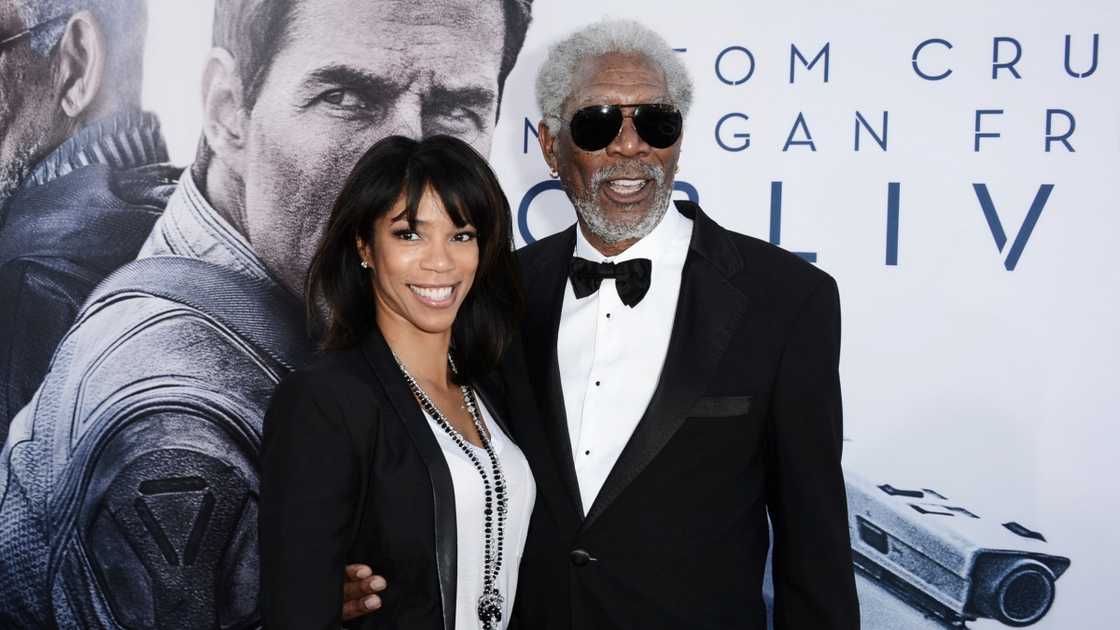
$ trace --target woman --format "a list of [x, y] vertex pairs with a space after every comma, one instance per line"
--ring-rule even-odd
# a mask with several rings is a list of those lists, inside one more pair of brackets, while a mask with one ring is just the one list
[[344, 185], [309, 273], [307, 303], [325, 323], [324, 353], [315, 363], [290, 375], [279, 384], [264, 422], [260, 531], [263, 617], [267, 628], [322, 628], [339, 626], [345, 564], [372, 564], [387, 581], [380, 611], [354, 623], [359, 628], [504, 628], [508, 620], [536, 488], [526, 460], [509, 436], [502, 394], [479, 384], [493, 371], [512, 338], [521, 303], [508, 203], [487, 163], [465, 143], [445, 136], [418, 141], [392, 136], [376, 144], [362, 157]]

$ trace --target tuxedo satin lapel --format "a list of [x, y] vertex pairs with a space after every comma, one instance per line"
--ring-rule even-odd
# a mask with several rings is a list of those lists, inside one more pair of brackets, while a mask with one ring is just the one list
[[683, 423], [689, 410], [703, 392], [705, 386], [712, 378], [733, 333], [749, 307], [747, 298], [726, 279], [742, 265], [737, 252], [727, 241], [725, 232], [694, 206], [681, 209], [694, 218], [694, 232], [684, 270], [671, 337], [660, 379], [646, 411], [608, 476], [582, 524], [586, 530], [652, 461]]
[[376, 379], [387, 394], [397, 418], [405, 426], [428, 470], [432, 484], [435, 519], [435, 545], [444, 627], [453, 629], [455, 620], [457, 572], [457, 531], [453, 484], [446, 459], [426, 419], [397, 366], [396, 361], [380, 332], [375, 329], [363, 343], [363, 353]]
[[533, 267], [524, 269], [523, 273], [530, 278], [524, 340], [526, 359], [530, 366], [530, 376], [545, 416], [543, 423], [552, 455], [559, 470], [560, 477], [578, 515], [582, 517], [584, 513], [575, 472], [563, 396], [556, 345], [566, 286], [569, 261], [575, 244], [575, 225], [566, 231], [547, 252], [541, 252]]

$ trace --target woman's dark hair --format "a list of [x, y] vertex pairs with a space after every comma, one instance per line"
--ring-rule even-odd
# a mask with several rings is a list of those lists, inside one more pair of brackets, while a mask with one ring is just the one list
[[376, 326], [375, 300], [368, 270], [362, 268], [356, 243], [359, 236], [364, 243], [374, 243], [374, 223], [403, 199], [406, 204], [403, 213], [414, 230], [418, 204], [426, 190], [431, 189], [439, 198], [457, 228], [471, 223], [478, 232], [479, 261], [472, 287], [463, 300], [452, 328], [452, 352], [459, 374], [455, 381], [465, 382], [493, 370], [512, 339], [523, 308], [520, 278], [513, 248], [511, 209], [498, 181], [485, 159], [466, 143], [450, 136], [433, 136], [419, 141], [400, 136], [389, 136], [376, 143], [356, 163], [333, 206], [325, 235], [309, 267], [306, 297], [309, 321], [320, 320], [325, 310], [322, 349], [340, 349], [355, 346]]

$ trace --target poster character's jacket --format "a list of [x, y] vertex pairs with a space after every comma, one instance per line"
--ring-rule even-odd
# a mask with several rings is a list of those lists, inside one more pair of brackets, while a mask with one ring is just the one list
[[88, 125], [66, 140], [37, 164], [0, 210], [0, 316], [0, 443], [11, 419], [30, 399], [45, 374], [54, 349], [75, 318], [84, 300], [97, 283], [136, 255], [174, 189], [178, 170], [165, 163], [168, 158], [157, 117], [149, 113], [125, 111]]
[[0, 460], [0, 628], [251, 628], [258, 618], [257, 507], [258, 487], [257, 462], [263, 414], [277, 381], [306, 358], [306, 337], [301, 304], [275, 282], [244, 240], [204, 199], [189, 173], [185, 174], [136, 260], [110, 276], [92, 294], [58, 348], [44, 383], [14, 420]]

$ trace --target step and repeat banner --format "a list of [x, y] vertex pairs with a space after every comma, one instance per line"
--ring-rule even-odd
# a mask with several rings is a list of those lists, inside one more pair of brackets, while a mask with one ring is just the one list
[[[519, 246], [570, 226], [575, 214], [538, 153], [533, 80], [550, 41], [602, 16], [639, 19], [664, 35], [694, 75], [696, 100], [686, 123], [676, 195], [695, 200], [720, 224], [798, 253], [838, 279], [843, 309], [844, 452], [853, 557], [865, 629], [1023, 626], [1058, 630], [1112, 628], [1120, 509], [1116, 420], [1120, 406], [1120, 289], [1113, 257], [1120, 218], [1120, 6], [1106, 0], [1049, 3], [945, 1], [930, 6], [881, 0], [665, 3], [591, 0], [387, 1], [238, 0], [211, 0], [12, 0], [0, 9], [0, 432], [0, 627], [243, 627], [256, 619], [256, 453], [270, 385], [303, 359], [295, 350], [255, 353], [254, 331], [282, 319], [249, 294], [228, 305], [204, 280], [150, 267], [97, 284], [134, 257], [173, 251], [246, 270], [263, 261], [280, 287], [298, 287], [316, 233], [346, 171], [369, 144], [390, 133], [454, 133], [491, 157], [515, 212]], [[208, 184], [178, 194], [191, 166]], [[176, 219], [155, 224], [170, 196]], [[138, 306], [127, 299], [138, 291], [156, 296]], [[229, 312], [209, 320], [183, 312]]]

